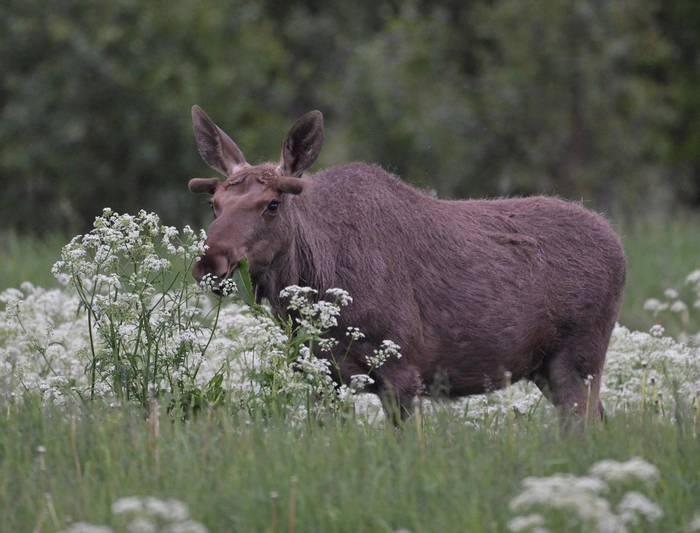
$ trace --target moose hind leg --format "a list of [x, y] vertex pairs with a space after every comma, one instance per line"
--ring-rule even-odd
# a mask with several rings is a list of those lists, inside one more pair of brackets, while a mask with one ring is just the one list
[[578, 425], [582, 422], [587, 423], [601, 420], [603, 415], [603, 408], [599, 398], [601, 378], [607, 343], [598, 342], [594, 339], [577, 338], [569, 339], [567, 345], [551, 356], [547, 363], [545, 375], [549, 391], [549, 397], [553, 404], [559, 408], [564, 426]]

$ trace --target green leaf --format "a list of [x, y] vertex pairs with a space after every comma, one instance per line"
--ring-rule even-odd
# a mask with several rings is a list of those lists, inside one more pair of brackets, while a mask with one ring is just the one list
[[234, 278], [236, 284], [240, 295], [244, 302], [252, 308], [256, 307], [255, 294], [249, 270], [249, 264], [247, 258], [244, 258], [240, 263], [236, 271]]

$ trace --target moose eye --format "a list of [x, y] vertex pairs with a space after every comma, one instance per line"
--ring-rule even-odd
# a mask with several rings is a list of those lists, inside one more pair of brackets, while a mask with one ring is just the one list
[[216, 215], [216, 210], [213, 201], [209, 200], [208, 203], [211, 209], [215, 217]]
[[270, 201], [267, 207], [267, 210], [271, 212], [275, 212], [278, 208], [279, 207], [279, 203], [277, 200], [274, 200]]

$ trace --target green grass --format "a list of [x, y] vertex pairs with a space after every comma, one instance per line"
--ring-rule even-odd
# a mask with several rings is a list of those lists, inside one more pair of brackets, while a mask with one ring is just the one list
[[[594, 462], [605, 458], [625, 460], [638, 455], [659, 467], [662, 481], [646, 493], [666, 511], [662, 521], [643, 531], [681, 531], [700, 507], [700, 447], [693, 421], [684, 426], [663, 419], [632, 416], [614, 418], [583, 437], [560, 437], [556, 424], [522, 418], [498, 430], [474, 429], [446, 415], [426, 420], [421, 432], [413, 421], [403, 431], [338, 423], [294, 429], [282, 424], [242, 424], [220, 411], [183, 423], [161, 418], [158, 439], [140, 413], [97, 405], [72, 417], [64, 411], [30, 406], [9, 408], [0, 417], [0, 531], [33, 531], [45, 508], [46, 494], [51, 494], [56, 518], [45, 515], [44, 531], [51, 531], [77, 520], [100, 524], [111, 523], [110, 504], [121, 496], [142, 495], [177, 498], [189, 504], [192, 518], [202, 522], [212, 531], [271, 531], [275, 513], [278, 531], [288, 531], [290, 519], [299, 531], [394, 531], [403, 527], [415, 532], [503, 531], [511, 514], [507, 506], [525, 476], [544, 476], [558, 472], [585, 474]], [[46, 447], [45, 459], [38, 458], [37, 446]], [[275, 511], [270, 494], [278, 493]]]
[[61, 248], [70, 238], [58, 234], [50, 235], [42, 239], [34, 237], [19, 236], [11, 232], [0, 233], [0, 290], [9, 287], [17, 287], [24, 281], [30, 281], [36, 285], [44, 287], [52, 287], [58, 285], [50, 271], [53, 264], [58, 258]]
[[[682, 289], [686, 277], [691, 271], [700, 267], [700, 218], [696, 215], [685, 215], [672, 218], [644, 219], [618, 227], [627, 257], [628, 269], [624, 300], [620, 318], [621, 323], [633, 329], [648, 329], [653, 320], [649, 312], [643, 310], [643, 303], [650, 297], [663, 298], [663, 291], [668, 288]], [[700, 312], [696, 311], [691, 321], [691, 331], [700, 331]], [[669, 323], [668, 328], [671, 333], [677, 333], [677, 324]]]

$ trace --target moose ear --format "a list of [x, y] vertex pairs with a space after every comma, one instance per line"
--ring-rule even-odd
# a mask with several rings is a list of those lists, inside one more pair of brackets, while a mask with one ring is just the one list
[[228, 178], [238, 170], [248, 165], [242, 152], [233, 140], [211, 120], [199, 106], [195, 105], [192, 109], [192, 116], [195, 138], [199, 154], [208, 165]]
[[188, 181], [188, 186], [189, 190], [193, 193], [203, 193], [214, 194], [215, 191], [220, 180], [216, 178], [195, 178]]
[[320, 111], [314, 110], [302, 116], [292, 127], [283, 143], [280, 169], [285, 175], [300, 177], [304, 171], [315, 161], [320, 152], [323, 141], [323, 116]]

